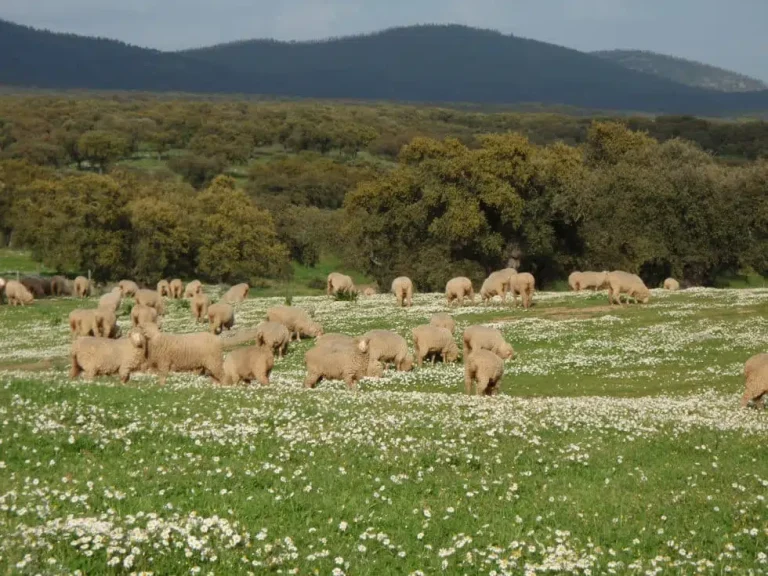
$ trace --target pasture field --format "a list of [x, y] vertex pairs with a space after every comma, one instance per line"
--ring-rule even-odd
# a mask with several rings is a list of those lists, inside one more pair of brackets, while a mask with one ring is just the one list
[[[83, 304], [73, 299], [42, 300], [27, 308], [0, 307], [0, 572], [27, 574], [536, 574], [767, 574], [768, 566], [768, 412], [739, 409], [745, 359], [768, 348], [768, 289], [734, 290], [694, 289], [672, 294], [654, 290], [649, 306], [608, 307], [605, 293], [537, 293], [530, 311], [497, 304], [454, 309], [459, 329], [476, 322], [499, 327], [519, 355], [507, 363], [501, 394], [490, 399], [464, 396], [462, 364], [426, 366], [409, 373], [387, 372], [382, 380], [364, 380], [355, 394], [339, 382], [321, 383], [317, 390], [303, 390], [303, 355], [313, 341], [293, 343], [285, 360], [277, 360], [270, 387], [217, 387], [201, 376], [176, 374], [162, 387], [152, 375], [136, 375], [126, 386], [111, 378], [71, 382], [67, 376], [68, 312]], [[341, 303], [326, 297], [294, 297], [293, 305], [311, 309], [326, 331], [357, 334], [373, 328], [390, 328], [410, 338], [410, 329], [446, 307], [440, 294], [416, 294], [413, 309], [397, 309], [390, 294]], [[266, 309], [284, 299], [258, 297], [237, 306], [234, 337], [263, 320]], [[162, 328], [168, 332], [198, 331], [185, 302], [172, 302]]]

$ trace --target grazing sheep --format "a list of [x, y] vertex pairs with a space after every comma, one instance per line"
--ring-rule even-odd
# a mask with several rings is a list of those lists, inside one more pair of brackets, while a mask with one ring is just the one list
[[51, 278], [51, 294], [54, 296], [68, 296], [72, 294], [72, 289], [71, 282], [67, 278], [58, 275]]
[[89, 279], [82, 276], [77, 276], [74, 281], [74, 291], [76, 296], [82, 298], [88, 297], [91, 293], [92, 287], [91, 283]]
[[304, 309], [286, 306], [277, 306], [267, 310], [267, 318], [269, 321], [281, 323], [288, 329], [291, 334], [291, 340], [295, 335], [296, 341], [301, 341], [301, 335], [316, 337], [323, 335], [323, 331], [322, 326], [318, 323], [313, 321]]
[[581, 289], [582, 276], [582, 272], [578, 271], [573, 271], [568, 277], [568, 281], [569, 287], [571, 291], [580, 291]]
[[187, 284], [184, 290], [184, 298], [191, 298], [197, 294], [202, 293], [202, 283], [198, 280], [193, 280]]
[[494, 328], [478, 325], [466, 327], [463, 334], [463, 353], [465, 358], [474, 351], [479, 350], [487, 350], [492, 352], [503, 359], [511, 359], [515, 357], [515, 353], [513, 347], [505, 341], [501, 332]]
[[100, 321], [97, 309], [76, 309], [71, 311], [68, 317], [71, 335], [73, 336], [100, 336], [101, 330]]
[[336, 380], [344, 380], [350, 390], [356, 389], [357, 382], [366, 375], [369, 365], [369, 340], [365, 337], [357, 337], [353, 346], [347, 346], [336, 348], [321, 346], [313, 347], [305, 353], [305, 361], [307, 372], [304, 383], [305, 387], [314, 388], [321, 379]]
[[73, 342], [70, 353], [71, 363], [70, 378], [75, 379], [84, 371], [85, 378], [90, 380], [99, 375], [106, 375], [119, 374], [121, 382], [126, 383], [130, 378], [131, 373], [139, 370], [146, 360], [147, 346], [147, 341], [143, 333], [139, 330], [134, 330], [125, 338], [114, 340], [96, 337], [79, 337]]
[[208, 317], [208, 309], [211, 304], [209, 297], [205, 294], [200, 292], [195, 294], [192, 298], [190, 307], [194, 318], [198, 321], [205, 321]]
[[165, 383], [168, 373], [172, 371], [188, 371], [200, 373], [208, 373], [214, 381], [221, 382], [223, 377], [223, 363], [221, 342], [217, 337], [209, 333], [175, 334], [162, 333], [155, 325], [147, 325], [144, 329], [148, 340], [147, 351], [147, 368], [158, 370], [161, 384]]
[[574, 272], [569, 277], [569, 284], [572, 290], [578, 291], [590, 288], [594, 291], [596, 291], [605, 287], [607, 283], [607, 278], [608, 272], [606, 271], [598, 272], [586, 271], [584, 272]]
[[506, 293], [510, 291], [510, 286], [513, 276], [517, 275], [517, 271], [511, 268], [501, 270], [492, 272], [486, 279], [481, 287], [480, 294], [483, 302], [490, 301], [496, 294], [502, 298], [502, 302], [506, 302]]
[[122, 298], [122, 289], [116, 286], [113, 290], [101, 296], [98, 302], [98, 308], [103, 309], [107, 309], [116, 312], [120, 306]]
[[181, 298], [184, 292], [184, 285], [181, 279], [176, 278], [170, 281], [169, 285], [171, 298], [177, 299]]
[[449, 363], [456, 361], [459, 355], [458, 348], [453, 338], [452, 333], [445, 328], [441, 328], [429, 325], [420, 325], [413, 329], [412, 334], [414, 343], [415, 355], [418, 365], [422, 366], [424, 358], [431, 355], [433, 365], [438, 354], [442, 357], [443, 362]]
[[517, 297], [519, 294], [522, 298], [522, 303], [525, 309], [529, 308], [532, 302], [532, 296], [535, 290], [535, 280], [532, 274], [528, 273], [518, 273], [520, 274], [513, 275], [510, 280], [510, 290], [513, 295], [514, 301], [514, 305], [517, 306]]
[[250, 287], [247, 283], [243, 283], [232, 286], [222, 297], [221, 301], [233, 304], [242, 302], [247, 299]]
[[5, 285], [5, 293], [9, 305], [16, 306], [20, 305], [23, 306], [34, 302], [34, 296], [21, 282], [14, 280], [9, 280]]
[[412, 306], [413, 288], [413, 284], [410, 278], [403, 276], [393, 279], [391, 287], [391, 292], [395, 295], [398, 307], [402, 307], [404, 306], [408, 307]]
[[36, 299], [44, 298], [46, 294], [44, 282], [40, 278], [30, 277], [25, 277], [20, 280], [21, 285], [25, 287]]
[[137, 304], [132, 307], [131, 314], [130, 313], [132, 325], [135, 326], [144, 327], [148, 324], [158, 324], [158, 312], [152, 307]]
[[121, 280], [118, 284], [120, 290], [123, 296], [133, 297], [139, 289], [138, 285], [134, 281], [128, 280]]
[[225, 329], [230, 331], [234, 323], [234, 311], [231, 305], [223, 302], [219, 302], [208, 307], [208, 318], [210, 325], [210, 331], [214, 334], [219, 334]]
[[288, 345], [291, 339], [291, 335], [286, 327], [282, 324], [277, 322], [266, 321], [259, 324], [256, 329], [256, 340], [264, 343], [264, 345], [271, 348], [273, 352], [278, 354], [278, 358], [282, 358], [287, 352]]
[[745, 391], [741, 400], [741, 408], [746, 407], [750, 401], [754, 401], [756, 407], [762, 409], [764, 397], [768, 391], [768, 354], [762, 353], [754, 356], [747, 360], [744, 367], [745, 383]]
[[504, 364], [503, 360], [493, 353], [487, 350], [480, 349], [473, 352], [465, 358], [465, 391], [468, 396], [472, 393], [472, 386], [476, 381], [476, 395], [494, 395], [498, 393], [499, 385], [504, 373]]
[[387, 363], [394, 363], [396, 370], [401, 371], [409, 371], [413, 369], [413, 356], [409, 353], [406, 340], [400, 335], [388, 330], [371, 330], [362, 335], [369, 340], [369, 363], [368, 374], [374, 376], [381, 376], [381, 371], [382, 367], [386, 367]]
[[153, 307], [161, 316], [165, 311], [165, 305], [163, 299], [156, 290], [140, 289], [135, 293], [135, 303], [146, 306]]
[[621, 295], [625, 294], [629, 297], [634, 298], [636, 302], [645, 304], [649, 302], [650, 292], [640, 277], [636, 275], [621, 271], [612, 271], [607, 276], [609, 299], [611, 305], [616, 304], [621, 305]]
[[327, 278], [327, 295], [336, 295], [339, 291], [346, 292], [355, 292], [355, 288], [352, 277], [335, 272], [331, 272]]
[[163, 279], [158, 282], [156, 287], [158, 294], [162, 297], [171, 297], [171, 290], [170, 285], [168, 281]]
[[456, 325], [455, 321], [451, 315], [447, 313], [436, 313], [431, 317], [429, 325], [448, 329], [452, 334], [455, 332]]
[[664, 280], [663, 287], [664, 289], [670, 291], [677, 291], [681, 288], [679, 282], [675, 279], [670, 277]]
[[256, 380], [263, 386], [269, 385], [269, 378], [274, 365], [274, 356], [270, 347], [257, 345], [237, 349], [229, 353], [223, 364], [223, 385], [233, 385], [243, 381], [249, 385], [252, 380]]
[[445, 290], [445, 295], [447, 300], [447, 304], [450, 306], [455, 299], [457, 301], [459, 306], [463, 306], [464, 297], [468, 297], [473, 304], [474, 302], [474, 291], [471, 280], [465, 277], [456, 277], [447, 282]]

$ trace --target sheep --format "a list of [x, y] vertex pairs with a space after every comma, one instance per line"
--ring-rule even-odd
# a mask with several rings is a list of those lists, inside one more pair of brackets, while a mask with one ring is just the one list
[[62, 276], [57, 275], [51, 278], [51, 292], [53, 296], [68, 296], [72, 294], [72, 290], [71, 283], [68, 279]]
[[155, 308], [159, 315], [165, 314], [165, 305], [162, 297], [155, 290], [141, 289], [135, 293], [135, 303]]
[[474, 351], [482, 349], [491, 351], [502, 359], [511, 359], [515, 357], [515, 353], [513, 347], [505, 341], [501, 332], [494, 328], [478, 325], [466, 327], [463, 333], [463, 353], [465, 358]]
[[256, 338], [272, 349], [274, 353], [278, 353], [278, 358], [282, 359], [287, 352], [288, 345], [291, 339], [291, 335], [286, 327], [282, 323], [266, 321], [259, 324], [256, 329]]
[[353, 345], [355, 338], [346, 334], [336, 333], [327, 333], [317, 337], [315, 346], [337, 347], [344, 346]]
[[137, 304], [132, 307], [130, 315], [132, 324], [135, 327], [143, 327], [149, 324], [158, 324], [158, 312], [153, 308], [139, 304]]
[[391, 292], [395, 295], [398, 307], [402, 307], [404, 306], [408, 307], [412, 306], [413, 288], [413, 284], [410, 278], [403, 276], [393, 279], [391, 287]]
[[148, 325], [144, 328], [147, 338], [147, 368], [157, 370], [160, 375], [160, 383], [164, 385], [169, 371], [187, 371], [208, 373], [215, 382], [221, 382], [223, 378], [223, 363], [221, 342], [217, 337], [207, 332], [186, 334], [170, 334], [162, 333], [156, 325]]
[[46, 294], [45, 286], [40, 278], [30, 277], [25, 277], [20, 280], [21, 285], [25, 287], [36, 299], [44, 298]]
[[274, 356], [270, 347], [257, 345], [237, 349], [229, 353], [223, 364], [223, 385], [233, 385], [243, 381], [249, 385], [254, 378], [263, 386], [269, 385], [269, 378], [274, 365]]
[[455, 321], [451, 315], [446, 313], [435, 313], [431, 318], [429, 324], [432, 326], [445, 328], [449, 330], [452, 334], [455, 332], [456, 325]]
[[205, 293], [200, 292], [195, 294], [192, 298], [190, 307], [194, 318], [198, 321], [205, 321], [208, 317], [208, 309], [211, 303], [209, 298]]
[[436, 355], [440, 355], [445, 363], [453, 362], [458, 359], [459, 353], [458, 348], [451, 332], [445, 328], [441, 328], [429, 325], [420, 325], [412, 330], [412, 335], [414, 343], [415, 355], [419, 367], [422, 366], [424, 358], [432, 354], [432, 363], [434, 364]]
[[322, 346], [316, 346], [307, 351], [305, 355], [305, 362], [307, 369], [304, 385], [308, 388], [314, 388], [321, 379], [336, 380], [344, 380], [349, 390], [355, 390], [358, 381], [367, 374], [369, 363], [369, 340], [365, 337], [357, 337], [353, 346], [340, 348], [333, 348]]
[[742, 408], [746, 407], [750, 401], [754, 401], [755, 406], [760, 409], [764, 408], [763, 401], [768, 390], [768, 353], [762, 353], [754, 356], [747, 360], [744, 367], [745, 383], [745, 390], [740, 403]]
[[369, 362], [368, 375], [381, 376], [381, 368], [390, 362], [394, 363], [396, 370], [401, 371], [410, 371], [413, 367], [413, 356], [409, 353], [407, 344], [405, 339], [400, 335], [388, 330], [370, 330], [362, 336], [369, 339]]
[[210, 331], [214, 334], [219, 334], [225, 329], [230, 331], [234, 323], [234, 311], [231, 305], [223, 302], [219, 302], [208, 307], [208, 318], [210, 325]]
[[90, 295], [92, 290], [92, 286], [90, 280], [82, 276], [77, 276], [74, 281], [74, 291], [76, 296], [80, 298], [84, 298]]
[[222, 297], [221, 301], [233, 304], [242, 302], [247, 299], [250, 287], [247, 283], [243, 283], [232, 286]]
[[117, 373], [122, 383], [126, 383], [130, 378], [131, 373], [139, 370], [146, 360], [147, 348], [147, 340], [141, 331], [135, 330], [130, 333], [127, 338], [112, 340], [104, 338], [86, 336], [77, 338], [72, 344], [70, 355], [71, 362], [70, 379], [76, 379], [83, 371], [86, 379], [90, 380], [99, 375], [111, 375]]
[[532, 274], [528, 273], [519, 273], [512, 276], [510, 280], [510, 290], [513, 295], [514, 301], [514, 305], [517, 306], [517, 296], [521, 295], [524, 308], [529, 308], [532, 302], [532, 296], [535, 290], [535, 280]]
[[647, 304], [650, 297], [650, 293], [640, 277], [636, 275], [621, 271], [612, 271], [607, 276], [609, 299], [611, 305], [616, 304], [621, 305], [621, 295], [624, 294], [635, 299], [636, 302]]
[[2, 293], [4, 288], [6, 284], [6, 281], [2, 278], [0, 276], [0, 304], [2, 301]]
[[98, 308], [111, 310], [115, 313], [120, 306], [122, 297], [122, 289], [119, 287], [115, 287], [112, 291], [100, 297], [98, 304]]
[[582, 277], [582, 272], [578, 271], [573, 271], [568, 277], [568, 284], [571, 291], [580, 291], [581, 287]]
[[606, 271], [598, 272], [586, 271], [584, 272], [580, 272], [577, 281], [576, 291], [579, 291], [583, 289], [591, 288], [593, 292], [604, 288], [607, 284], [607, 278], [608, 272]]
[[498, 393], [499, 385], [504, 373], [504, 364], [503, 360], [493, 353], [487, 350], [478, 349], [465, 358], [465, 393], [469, 396], [472, 392], [472, 385], [476, 381], [476, 395], [494, 395]]
[[334, 295], [341, 291], [342, 292], [355, 292], [355, 288], [352, 277], [335, 272], [331, 272], [327, 278], [327, 295]]
[[468, 297], [473, 304], [474, 302], [474, 291], [471, 280], [465, 277], [457, 277], [448, 281], [446, 285], [445, 292], [447, 303], [450, 306], [455, 299], [457, 301], [459, 306], [463, 306], [464, 297]]
[[323, 334], [322, 326], [318, 323], [311, 320], [307, 312], [302, 309], [288, 306], [277, 306], [267, 310], [267, 318], [269, 321], [281, 323], [288, 329], [291, 334], [291, 341], [295, 335], [296, 341], [301, 341], [301, 335], [313, 337], [317, 337]]
[[23, 306], [34, 302], [34, 296], [21, 282], [14, 280], [9, 280], [5, 285], [5, 293], [9, 305], [16, 306], [20, 305]]
[[483, 302], [488, 302], [496, 295], [501, 296], [502, 302], [506, 302], [506, 293], [510, 290], [510, 286], [513, 276], [517, 275], [517, 271], [511, 268], [501, 270], [492, 272], [486, 279], [481, 287], [480, 294]]
[[181, 298], [184, 292], [184, 285], [181, 279], [176, 278], [170, 281], [169, 285], [170, 293], [170, 297], [176, 299]]
[[99, 330], [98, 336], [105, 338], [119, 338], [119, 329], [117, 323], [117, 318], [115, 312], [110, 309], [105, 309], [97, 308], [96, 313], [96, 317]]
[[158, 294], [162, 297], [168, 296], [169, 298], [171, 295], [171, 290], [170, 285], [168, 281], [163, 279], [158, 282], [156, 287]]
[[681, 288], [679, 282], [675, 279], [670, 277], [664, 280], [663, 287], [664, 289], [670, 291], [677, 291]]
[[202, 283], [198, 280], [193, 280], [187, 284], [184, 290], [184, 298], [191, 298], [195, 295], [202, 292]]
[[100, 336], [101, 332], [100, 322], [97, 309], [76, 309], [71, 311], [68, 317], [71, 335], [74, 336]]
[[121, 280], [118, 285], [123, 296], [133, 297], [139, 289], [138, 285], [134, 281], [128, 280]]

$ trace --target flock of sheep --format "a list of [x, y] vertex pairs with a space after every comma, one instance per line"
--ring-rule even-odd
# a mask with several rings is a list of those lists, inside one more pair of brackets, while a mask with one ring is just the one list
[[[389, 330], [372, 330], [356, 337], [343, 334], [325, 334], [322, 327], [304, 309], [282, 305], [267, 310], [267, 317], [248, 337], [256, 344], [224, 353], [235, 346], [217, 337], [223, 330], [231, 330], [235, 321], [234, 305], [246, 300], [250, 288], [246, 283], [233, 286], [216, 303], [212, 303], [197, 279], [185, 285], [179, 279], [159, 281], [155, 289], [140, 288], [134, 281], [124, 280], [100, 298], [96, 309], [76, 309], [69, 314], [69, 326], [73, 339], [70, 356], [72, 378], [116, 374], [126, 383], [134, 372], [156, 372], [163, 383], [170, 372], [194, 372], [208, 375], [215, 381], [227, 385], [255, 380], [267, 386], [275, 360], [287, 354], [289, 342], [306, 337], [315, 338], [315, 346], [305, 353], [305, 386], [312, 388], [321, 380], [342, 380], [353, 390], [362, 377], [380, 378], [389, 363], [398, 371], [409, 371], [426, 359], [456, 362], [460, 353], [454, 337], [456, 323], [450, 314], [436, 313], [427, 324], [412, 329], [414, 355], [410, 353], [405, 338]], [[472, 393], [473, 384], [477, 395], [496, 395], [504, 372], [504, 360], [515, 358], [515, 352], [498, 329], [475, 324], [464, 329], [462, 341], [466, 394]], [[0, 277], [0, 288], [10, 305], [29, 305], [36, 297], [68, 295], [87, 298], [94, 288], [89, 280], [82, 276], [72, 280], [59, 276], [48, 279], [31, 277], [6, 282]], [[572, 291], [608, 289], [609, 304], [621, 304], [622, 295], [644, 304], [650, 300], [650, 291], [639, 276], [622, 271], [576, 272], [567, 280]], [[536, 282], [532, 275], [509, 268], [491, 273], [481, 286], [480, 295], [484, 305], [497, 295], [505, 302], [508, 292], [526, 308], [531, 305]], [[209, 323], [209, 331], [189, 334], [169, 334], [161, 331], [166, 298], [188, 299], [194, 320]], [[752, 400], [759, 408], [768, 389], [768, 354], [757, 354], [745, 364], [746, 389], [741, 402], [744, 407]], [[445, 297], [449, 306], [475, 300], [471, 279], [459, 276], [446, 282]], [[327, 295], [358, 291], [368, 294], [376, 293], [374, 287], [356, 287], [350, 276], [332, 272], [327, 279]], [[411, 307], [414, 290], [412, 280], [403, 276], [392, 281], [391, 290], [399, 307]], [[132, 327], [126, 337], [120, 337], [116, 314], [124, 297], [132, 297], [135, 302], [130, 314]], [[679, 282], [670, 277], [663, 283], [666, 290], [679, 290]]]

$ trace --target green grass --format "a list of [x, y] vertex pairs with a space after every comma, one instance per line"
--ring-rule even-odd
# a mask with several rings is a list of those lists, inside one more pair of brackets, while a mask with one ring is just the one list
[[10, 276], [17, 271], [21, 274], [48, 272], [48, 270], [41, 264], [33, 260], [27, 251], [9, 249], [7, 248], [0, 248], [0, 276]]
[[[317, 390], [303, 390], [303, 355], [313, 342], [292, 343], [287, 358], [277, 361], [269, 387], [219, 388], [198, 375], [173, 375], [164, 388], [150, 375], [136, 375], [127, 386], [105, 377], [93, 383], [68, 381], [64, 361], [69, 340], [63, 319], [74, 306], [94, 306], [96, 301], [45, 300], [23, 309], [0, 308], [0, 460], [0, 571], [7, 573], [128, 573], [142, 570], [160, 574], [218, 573], [381, 574], [521, 574], [526, 572], [643, 574], [656, 569], [672, 574], [765, 573], [768, 542], [768, 466], [764, 463], [768, 414], [738, 408], [744, 360], [768, 345], [768, 290], [692, 290], [672, 294], [654, 291], [650, 305], [608, 308], [605, 294], [538, 293], [530, 311], [499, 304], [452, 309], [459, 327], [484, 321], [499, 327], [519, 355], [506, 363], [501, 395], [488, 399], [464, 396], [462, 364], [426, 366], [409, 373], [386, 372], [383, 380], [363, 380], [357, 393], [346, 392], [342, 383], [322, 383]], [[360, 333], [376, 326], [393, 329], [410, 339], [410, 329], [446, 309], [441, 295], [416, 294], [412, 309], [396, 309], [389, 294], [340, 303], [329, 297], [295, 296], [293, 304], [312, 311], [328, 332]], [[253, 328], [282, 297], [250, 299], [237, 307], [235, 332]], [[165, 332], [199, 331], [185, 306], [173, 305], [163, 322]], [[23, 371], [13, 363], [60, 359], [40, 372]], [[206, 287], [215, 299], [219, 288]]]

